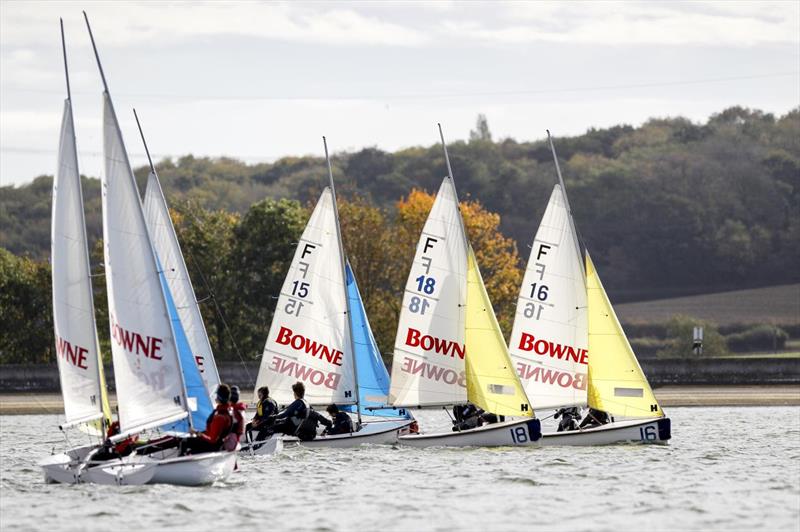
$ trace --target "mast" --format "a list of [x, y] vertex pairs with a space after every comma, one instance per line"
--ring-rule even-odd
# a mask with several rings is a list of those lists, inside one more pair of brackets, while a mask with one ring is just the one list
[[150, 168], [152, 173], [156, 173], [149, 150], [146, 141], [146, 140], [136, 111], [134, 107], [133, 112], [137, 125], [138, 130], [139, 130]]
[[580, 260], [581, 269], [584, 274], [584, 280], [585, 282], [586, 274], [585, 267], [576, 228], [573, 217], [561, 171], [553, 141], [549, 129], [546, 130], [557, 173], [558, 180], [561, 187], [569, 218], [570, 227], [572, 231], [577, 247], [577, 253]]
[[330, 185], [332, 196], [336, 227], [337, 236], [340, 250], [340, 259], [343, 278], [343, 287], [346, 304], [347, 322], [347, 332], [350, 336], [351, 350], [351, 358], [353, 365], [355, 388], [356, 409], [358, 420], [358, 424], [361, 425], [360, 395], [359, 390], [358, 374], [357, 363], [354, 352], [350, 299], [347, 289], [345, 252], [343, 244], [340, 226], [337, 201], [332, 173], [331, 161], [329, 156], [326, 137], [323, 135], [323, 141]]
[[[161, 273], [156, 254], [142, 210], [141, 201], [138, 190], [130, 165], [122, 136], [111, 97], [89, 21], [87, 13], [83, 11], [84, 17], [98, 68], [104, 87], [104, 93], [108, 101], [109, 106], [120, 141], [128, 173], [131, 180], [131, 185], [136, 193], [139, 211], [147, 233], [153, 266], [153, 270], [157, 276]], [[175, 351], [179, 373], [182, 405], [187, 417], [190, 430], [194, 428], [188, 398], [177, 342], [175, 331], [167, 309], [167, 302], [162, 288], [162, 301], [164, 305], [165, 313], [172, 336], [172, 341]]]

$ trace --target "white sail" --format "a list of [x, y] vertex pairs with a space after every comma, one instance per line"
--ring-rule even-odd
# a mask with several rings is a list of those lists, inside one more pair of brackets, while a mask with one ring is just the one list
[[339, 244], [331, 189], [325, 188], [303, 232], [281, 291], [266, 343], [256, 384], [256, 390], [262, 386], [268, 386], [272, 397], [280, 404], [289, 404], [293, 399], [291, 385], [298, 381], [303, 382], [306, 390], [305, 399], [312, 404], [352, 404], [356, 402], [354, 360], [347, 316], [347, 306], [341, 257], [343, 252]]
[[220, 383], [217, 367], [190, 278], [169, 213], [160, 183], [156, 174], [152, 170], [149, 175], [143, 205], [146, 220], [151, 238], [162, 268], [193, 356], [207, 389], [213, 392]]
[[82, 194], [76, 149], [74, 129], [70, 99], [65, 101], [60, 137], [58, 169], [53, 182], [53, 192], [51, 242], [53, 313], [57, 357], [67, 425], [98, 419], [104, 415], [104, 386], [101, 375], [102, 362], [98, 345], [93, 303]]
[[397, 406], [427, 406], [463, 403], [467, 401], [465, 363], [465, 317], [467, 258], [466, 240], [453, 181], [447, 176], [443, 181], [422, 231], [405, 289], [394, 349], [390, 395], [390, 403]]
[[582, 260], [578, 253], [579, 247], [561, 185], [556, 184], [533, 242], [518, 300], [514, 324], [510, 341], [509, 350], [527, 394], [534, 408], [546, 408], [570, 405], [585, 405], [587, 400], [588, 340], [587, 299]]
[[103, 220], [105, 265], [112, 349], [121, 430], [124, 435], [186, 417], [188, 411], [178, 355], [164, 293], [161, 285], [155, 252], [151, 243], [139, 195], [109, 94], [104, 91], [104, 148], [105, 170], [102, 183], [103, 193]]

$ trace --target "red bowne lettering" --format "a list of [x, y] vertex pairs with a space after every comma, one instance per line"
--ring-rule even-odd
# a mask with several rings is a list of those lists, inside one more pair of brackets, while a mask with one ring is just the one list
[[147, 357], [154, 360], [162, 360], [163, 357], [159, 354], [163, 340], [159, 338], [148, 336], [144, 336], [139, 333], [122, 328], [116, 321], [113, 313], [110, 317], [112, 335], [112, 339], [126, 351]]
[[424, 378], [437, 381], [443, 381], [448, 384], [457, 384], [462, 387], [466, 387], [466, 377], [464, 371], [458, 372], [450, 368], [445, 368], [428, 362], [416, 360], [405, 356], [401, 368], [402, 371], [411, 375], [419, 375]]
[[588, 351], [585, 349], [577, 349], [571, 346], [566, 346], [540, 338], [536, 339], [533, 335], [526, 333], [522, 333], [518, 347], [521, 351], [532, 351], [539, 355], [548, 355], [552, 358], [570, 360], [586, 365], [588, 364]]
[[532, 379], [538, 382], [559, 386], [563, 388], [572, 388], [582, 390], [586, 390], [586, 374], [582, 373], [574, 373], [562, 371], [550, 368], [545, 368], [539, 365], [532, 365], [521, 362], [517, 362], [517, 370], [521, 379], [526, 381]]
[[204, 373], [204, 356], [200, 355], [195, 355], [195, 359], [198, 369], [201, 374]]
[[278, 356], [273, 356], [271, 363], [270, 369], [276, 373], [289, 375], [301, 381], [306, 382], [319, 386], [321, 385], [333, 390], [338, 389], [339, 383], [341, 378], [340, 374], [329, 372], [325, 372], [311, 368], [297, 362], [288, 360]]
[[453, 358], [457, 355], [460, 359], [464, 359], [465, 348], [454, 341], [445, 340], [428, 335], [424, 335], [418, 330], [409, 327], [405, 344], [411, 347], [419, 347], [426, 351], [432, 351]]
[[88, 350], [80, 346], [74, 345], [60, 337], [56, 336], [57, 346], [57, 354], [67, 362], [75, 366], [84, 370], [88, 368], [87, 363], [86, 365]]
[[303, 352], [321, 360], [325, 360], [334, 365], [341, 366], [343, 355], [342, 351], [326, 346], [299, 334], [294, 334], [292, 330], [286, 327], [281, 326], [276, 340], [277, 344], [289, 346], [296, 351]]

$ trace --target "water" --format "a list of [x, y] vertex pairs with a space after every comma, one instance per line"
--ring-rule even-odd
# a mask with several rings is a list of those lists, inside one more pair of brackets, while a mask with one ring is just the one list
[[[114, 487], [90, 485], [45, 485], [36, 461], [54, 449], [64, 449], [55, 416], [0, 416], [0, 527], [4, 530], [154, 530], [168, 527], [179, 530], [245, 526], [274, 530], [528, 530], [532, 529], [609, 530], [657, 530], [760, 529], [797, 531], [800, 527], [800, 407], [776, 408], [671, 408], [668, 413], [672, 419], [673, 437], [669, 446], [627, 445], [587, 448], [417, 449], [373, 446], [347, 450], [290, 448], [277, 457], [240, 458], [241, 470], [224, 483], [198, 489], [169, 486]], [[447, 428], [447, 420], [442, 412], [418, 412], [423, 426]]]

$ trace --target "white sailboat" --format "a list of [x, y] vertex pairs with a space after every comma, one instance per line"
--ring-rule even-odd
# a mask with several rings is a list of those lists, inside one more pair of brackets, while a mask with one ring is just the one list
[[[61, 20], [62, 51], [64, 55], [67, 95], [64, 105], [58, 153], [58, 165], [53, 182], [51, 236], [51, 247], [53, 318], [58, 368], [65, 412], [65, 423], [61, 424], [62, 429], [88, 423], [92, 432], [102, 435], [111, 417], [96, 326], [81, 182], [79, 173], [63, 24]], [[75, 478], [68, 465], [72, 462], [82, 460], [96, 445], [87, 445], [68, 450], [65, 454], [52, 456], [42, 462], [46, 482]]]
[[603, 425], [571, 431], [544, 433], [540, 443], [544, 445], [597, 445], [624, 442], [665, 443], [670, 437], [670, 423], [661, 410], [616, 317], [589, 255], [582, 252], [553, 144], [550, 140], [559, 182], [555, 186], [533, 244], [518, 302], [511, 342], [512, 354], [529, 397], [536, 408], [590, 407], [610, 414], [613, 421]]
[[497, 416], [516, 416], [524, 419], [490, 424], [466, 431], [399, 436], [400, 443], [417, 447], [438, 446], [477, 446], [534, 445], [540, 436], [540, 427], [513, 366], [464, 229], [446, 147], [440, 125], [440, 133], [448, 169], [418, 242], [414, 261], [407, 281], [395, 344], [390, 402], [395, 407], [440, 408], [470, 402]]
[[[263, 353], [255, 390], [268, 385], [272, 397], [281, 405], [287, 405], [295, 399], [290, 388], [297, 380], [305, 384], [305, 399], [311, 406], [326, 406], [330, 404], [358, 406], [360, 399], [354, 349], [350, 303], [348, 295], [345, 259], [338, 218], [338, 211], [326, 141], [323, 137], [328, 165], [330, 186], [323, 191], [301, 236], [280, 294]], [[349, 434], [320, 436], [310, 441], [302, 441], [292, 436], [283, 437], [285, 443], [297, 443], [311, 447], [347, 447], [368, 443], [395, 443], [398, 431], [414, 422], [409, 419], [361, 424], [361, 410], [357, 408], [360, 430]]]
[[[141, 202], [87, 17], [86, 21], [104, 87], [104, 147], [105, 169], [102, 181], [104, 252], [112, 350], [118, 402], [120, 433], [111, 439], [116, 442], [137, 433], [185, 420], [192, 428], [192, 414], [198, 402], [208, 399], [208, 393], [200, 379], [202, 394], [189, 398], [184, 372], [197, 369], [192, 366], [182, 368], [177, 336], [180, 320], [172, 317], [174, 304], [150, 237]], [[145, 455], [132, 454], [121, 459], [94, 461], [91, 452], [77, 468], [76, 481], [115, 484], [166, 483], [188, 485], [209, 484], [232, 473], [236, 460], [236, 452], [221, 451], [178, 457], [176, 448]]]

